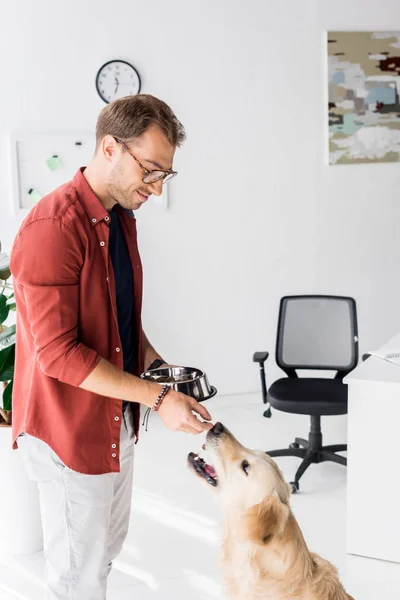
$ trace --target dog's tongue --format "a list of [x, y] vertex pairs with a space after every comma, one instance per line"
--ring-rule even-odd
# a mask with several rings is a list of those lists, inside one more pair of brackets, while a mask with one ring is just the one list
[[216, 477], [216, 472], [213, 466], [207, 464], [205, 468], [205, 472], [209, 475], [214, 478]]

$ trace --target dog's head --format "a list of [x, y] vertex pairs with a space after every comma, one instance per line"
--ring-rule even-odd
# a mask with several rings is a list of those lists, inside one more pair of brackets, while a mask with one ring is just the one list
[[206, 443], [203, 447], [206, 451], [208, 459], [212, 464], [207, 464], [198, 454], [190, 453], [188, 459], [189, 468], [204, 481], [215, 491], [219, 503], [226, 514], [242, 524], [243, 531], [247, 538], [257, 543], [265, 543], [274, 533], [282, 532], [289, 514], [289, 505], [290, 489], [276, 463], [264, 452], [245, 448], [236, 439], [221, 423], [217, 423], [207, 434]]

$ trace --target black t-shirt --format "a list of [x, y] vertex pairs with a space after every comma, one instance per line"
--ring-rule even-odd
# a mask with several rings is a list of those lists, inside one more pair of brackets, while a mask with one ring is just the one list
[[[113, 267], [115, 280], [118, 323], [119, 332], [123, 354], [123, 367], [126, 372], [132, 373], [136, 349], [134, 326], [134, 301], [133, 278], [132, 268], [127, 246], [122, 229], [120, 224], [116, 207], [114, 207], [110, 213], [111, 220], [110, 224], [109, 247], [109, 252]], [[123, 406], [125, 410], [128, 403], [124, 401]]]

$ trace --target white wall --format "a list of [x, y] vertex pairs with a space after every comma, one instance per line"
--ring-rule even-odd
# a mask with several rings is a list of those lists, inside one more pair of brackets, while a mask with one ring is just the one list
[[[145, 268], [145, 328], [151, 340], [169, 361], [204, 367], [221, 394], [259, 390], [258, 371], [250, 360], [255, 349], [273, 350], [279, 297], [288, 293], [339, 293], [355, 295], [359, 305], [361, 349], [373, 348], [400, 329], [400, 245], [397, 234], [400, 206], [396, 199], [399, 165], [332, 167], [325, 166], [326, 95], [324, 30], [329, 29], [400, 29], [400, 16], [397, 0], [382, 0], [377, 4], [362, 1], [287, 0], [281, 3], [256, 0], [151, 1], [95, 0], [59, 2], [48, 0], [0, 0], [0, 54], [3, 58], [0, 100], [0, 132], [75, 132], [92, 130], [103, 104], [96, 94], [94, 80], [98, 68], [109, 59], [122, 58], [132, 62], [142, 75], [143, 92], [154, 93], [169, 103], [187, 128], [188, 140], [175, 161], [180, 174], [171, 184], [169, 211], [150, 203], [138, 213], [142, 256]], [[0, 237], [9, 248], [20, 221], [13, 215], [5, 137], [0, 138]], [[271, 379], [279, 372], [271, 365]]]

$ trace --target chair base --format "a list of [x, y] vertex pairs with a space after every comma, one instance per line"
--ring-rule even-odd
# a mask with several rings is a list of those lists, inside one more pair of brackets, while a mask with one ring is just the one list
[[299, 480], [311, 464], [331, 461], [346, 466], [348, 459], [335, 453], [340, 452], [347, 451], [347, 444], [342, 444], [322, 446], [321, 417], [313, 415], [311, 417], [311, 427], [308, 441], [302, 438], [296, 438], [294, 443], [290, 444], [289, 448], [270, 451], [266, 453], [271, 457], [294, 456], [303, 459], [295, 475], [294, 481], [290, 482], [293, 494], [299, 490]]

